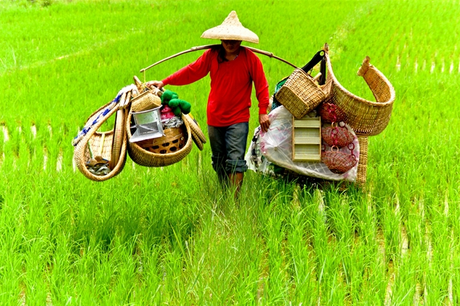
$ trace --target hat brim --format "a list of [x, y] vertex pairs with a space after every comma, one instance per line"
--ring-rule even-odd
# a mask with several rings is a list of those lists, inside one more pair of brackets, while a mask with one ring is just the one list
[[255, 43], [259, 43], [259, 37], [253, 32], [246, 28], [239, 26], [224, 25], [220, 25], [213, 28], [206, 30], [201, 36], [201, 38], [205, 38], [225, 40], [238, 40], [250, 42]]

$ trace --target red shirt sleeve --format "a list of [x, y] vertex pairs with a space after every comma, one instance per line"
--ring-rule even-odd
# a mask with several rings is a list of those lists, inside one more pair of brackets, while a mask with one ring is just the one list
[[248, 50], [251, 57], [253, 57], [250, 62], [252, 63], [251, 68], [251, 76], [254, 83], [256, 98], [257, 96], [259, 110], [259, 114], [266, 114], [269, 103], [269, 92], [268, 87], [269, 87], [263, 68], [263, 66], [260, 60], [252, 51]]
[[210, 69], [210, 51], [212, 50], [208, 50], [194, 62], [184, 67], [166, 78], [162, 81], [164, 85], [185, 85], [190, 84], [204, 77], [209, 73]]

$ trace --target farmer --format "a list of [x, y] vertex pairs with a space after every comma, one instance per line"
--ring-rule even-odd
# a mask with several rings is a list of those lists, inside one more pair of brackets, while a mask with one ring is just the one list
[[244, 157], [247, 141], [250, 112], [252, 84], [254, 84], [259, 110], [259, 122], [262, 130], [266, 132], [270, 124], [267, 112], [269, 101], [268, 85], [260, 59], [250, 50], [241, 46], [242, 40], [258, 44], [259, 40], [257, 35], [242, 25], [239, 20], [235, 11], [232, 11], [221, 25], [210, 29], [204, 32], [201, 38], [221, 39], [221, 45], [208, 50], [194, 62], [179, 70], [161, 81], [149, 81], [145, 85], [161, 88], [166, 85], [186, 85], [201, 79], [210, 73], [211, 87], [207, 107], [207, 117], [208, 131], [212, 153], [212, 165], [217, 174], [219, 180], [225, 187], [229, 181], [236, 189], [236, 193], [239, 192], [247, 166]]

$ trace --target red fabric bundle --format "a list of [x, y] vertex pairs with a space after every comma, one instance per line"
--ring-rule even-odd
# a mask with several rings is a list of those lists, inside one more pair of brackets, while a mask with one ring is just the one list
[[332, 127], [327, 127], [322, 129], [321, 132], [321, 136], [324, 142], [326, 142], [329, 146], [344, 147], [353, 142], [354, 138], [354, 136], [346, 127], [334, 126], [335, 127], [330, 126]]

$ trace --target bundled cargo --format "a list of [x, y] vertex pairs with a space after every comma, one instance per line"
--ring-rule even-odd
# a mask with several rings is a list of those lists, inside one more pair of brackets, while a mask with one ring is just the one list
[[[274, 92], [272, 111], [269, 116], [271, 124], [269, 131], [264, 133], [256, 129], [251, 147], [246, 156], [247, 161], [252, 169], [256, 171], [269, 172], [273, 170], [271, 164], [303, 175], [332, 180], [344, 180], [364, 183], [366, 179], [368, 136], [376, 135], [383, 131], [389, 122], [395, 95], [393, 87], [386, 77], [370, 63], [369, 57], [365, 58], [362, 65], [358, 71], [358, 75], [363, 77], [377, 101], [370, 101], [352, 94], [341, 85], [334, 75], [328, 52], [328, 45], [320, 51], [302, 69], [295, 69], [291, 75], [278, 83]], [[320, 62], [320, 71], [314, 78], [311, 74], [312, 68]], [[318, 156], [318, 144], [321, 148]]]
[[[167, 166], [178, 162], [190, 153], [193, 140], [201, 151], [206, 140], [198, 124], [189, 113], [192, 106], [187, 102], [179, 99], [177, 94], [168, 90], [164, 92], [155, 88], [147, 88], [140, 82], [138, 78], [134, 76], [135, 84], [127, 86], [118, 93], [115, 99], [97, 110], [87, 120], [85, 126], [73, 140], [74, 149], [74, 160], [79, 171], [88, 178], [95, 181], [102, 181], [112, 178], [121, 172], [125, 164], [127, 152], [133, 161], [142, 166], [155, 167]], [[98, 130], [111, 116], [115, 116], [114, 126], [112, 130], [103, 132]]]

